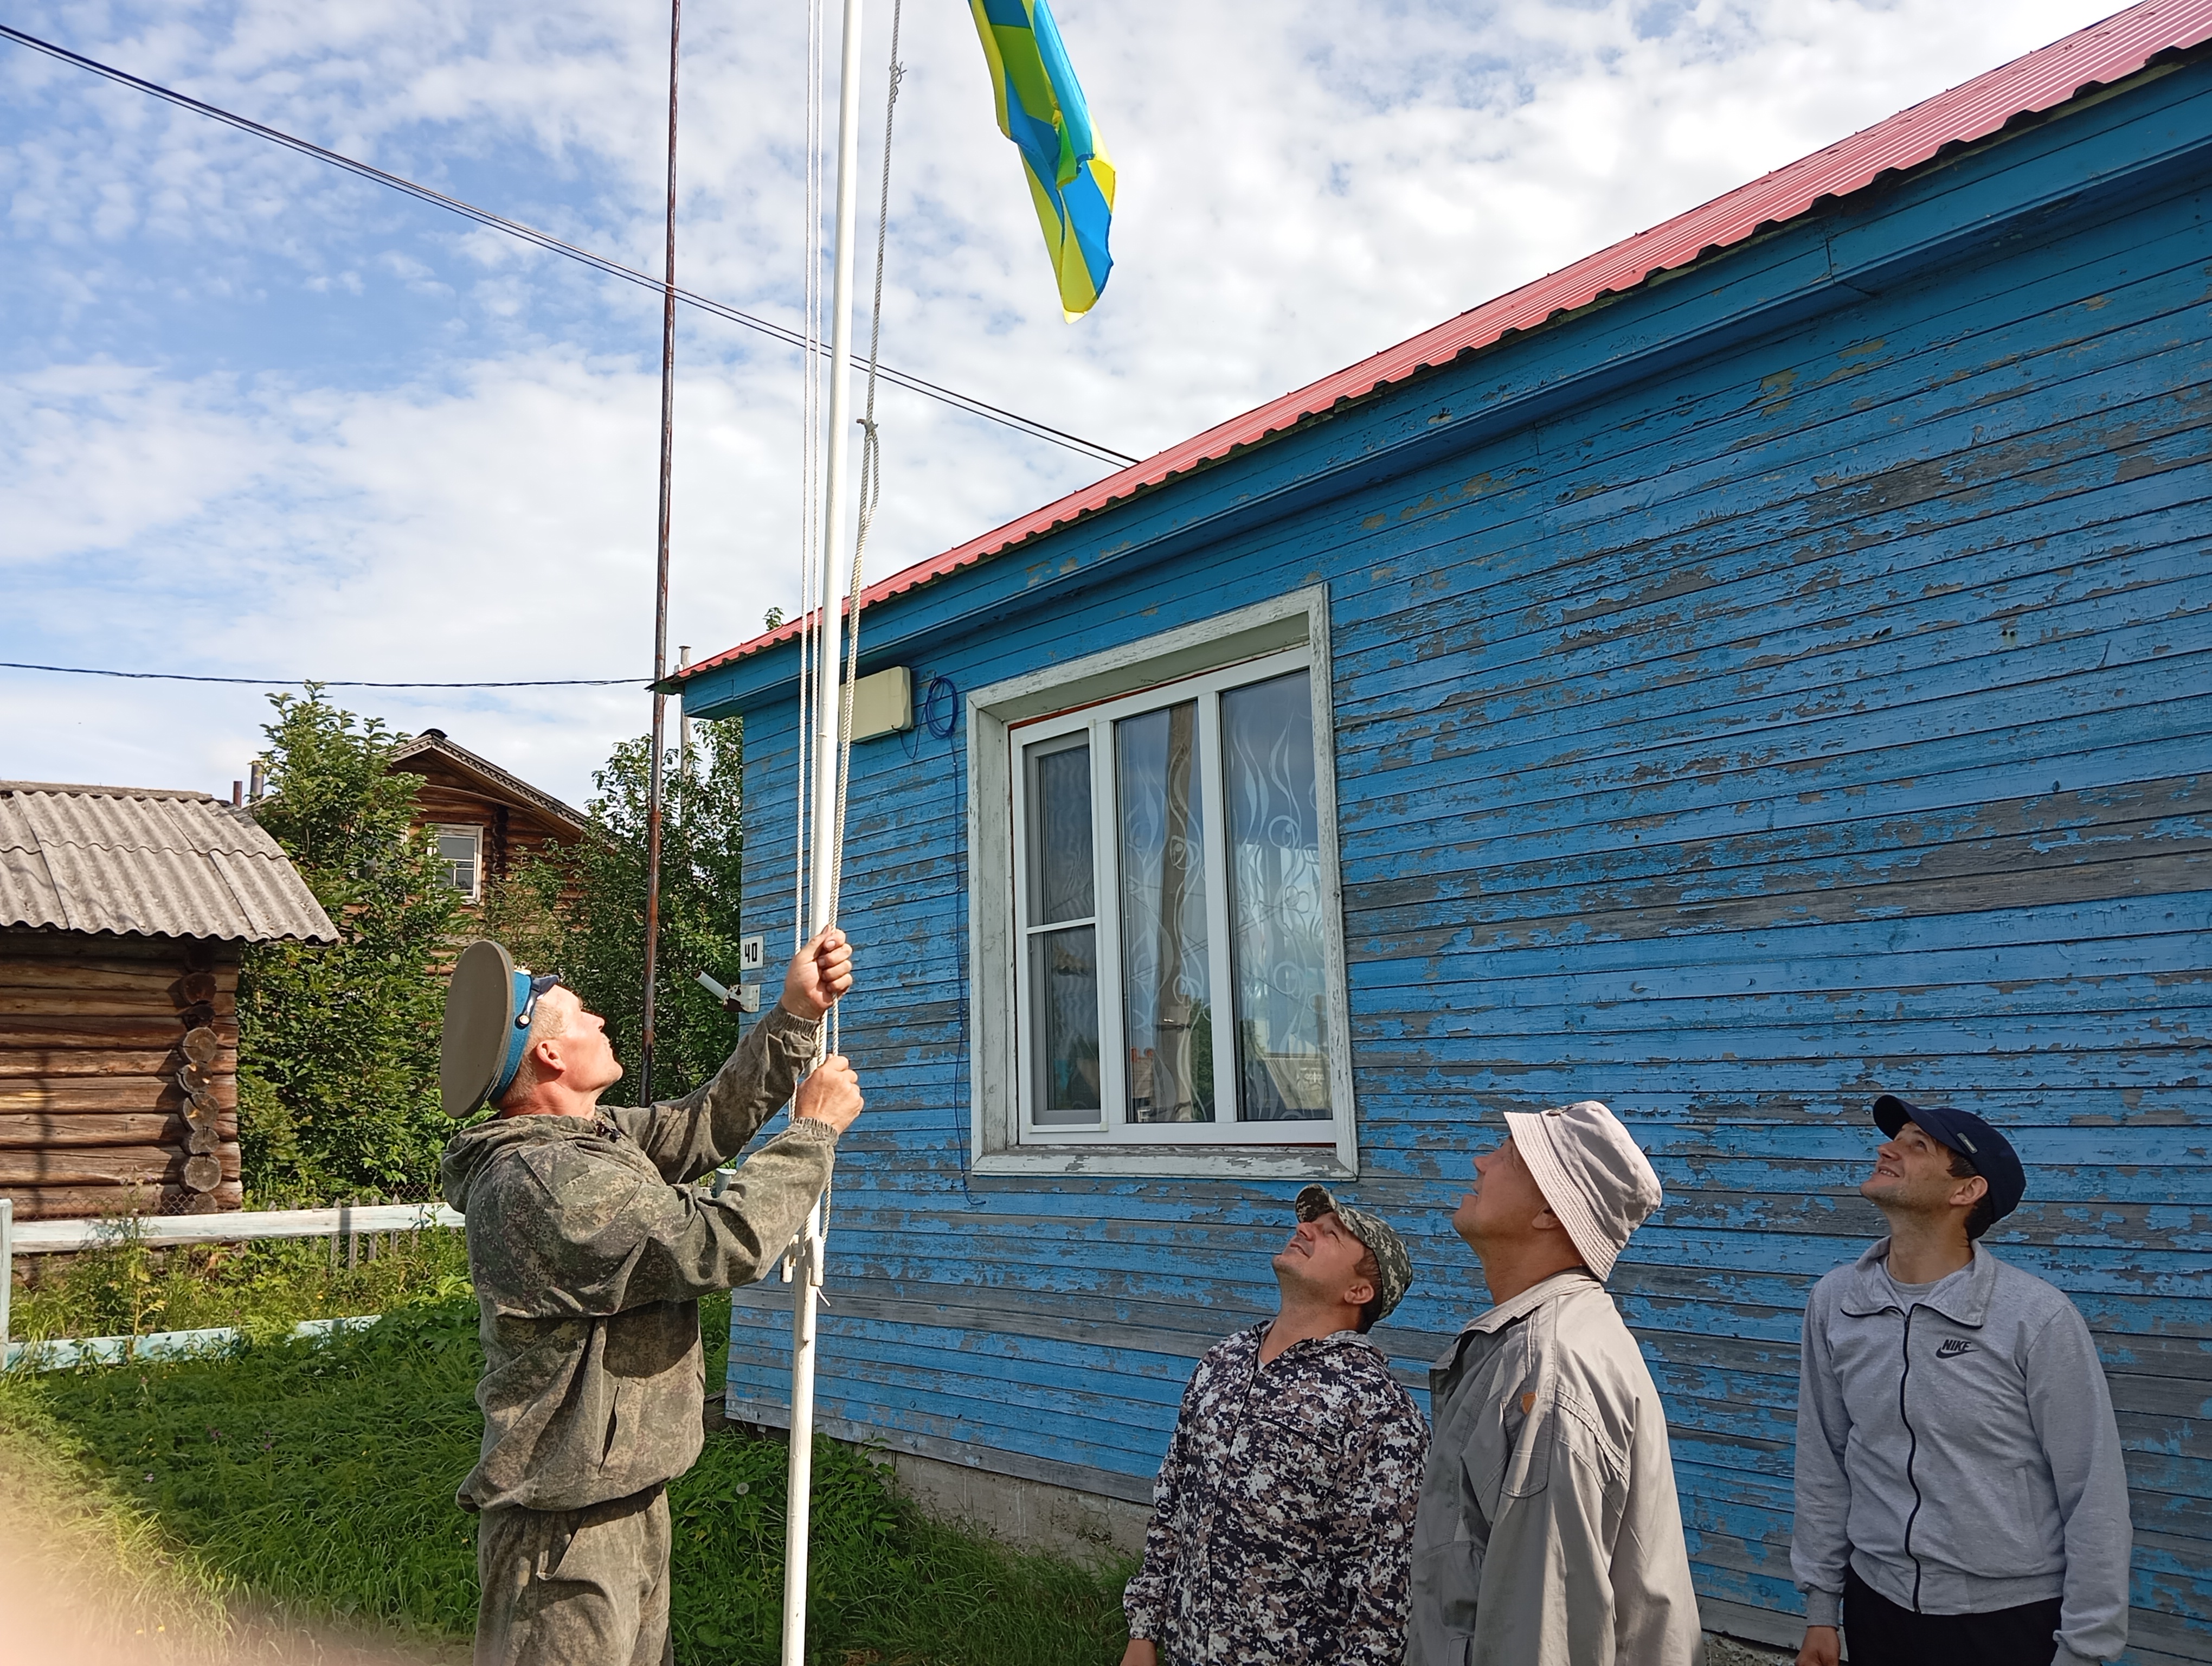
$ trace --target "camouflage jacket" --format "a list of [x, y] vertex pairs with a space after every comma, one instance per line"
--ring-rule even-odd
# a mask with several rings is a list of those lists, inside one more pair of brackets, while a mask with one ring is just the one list
[[1144, 1560], [1123, 1598], [1132, 1636], [1158, 1641], [1171, 1666], [1231, 1662], [1242, 1666], [1395, 1666], [1401, 1657], [1408, 1598], [1411, 1535], [1428, 1437], [1424, 1419], [1373, 1343], [1352, 1330], [1294, 1343], [1269, 1365], [1259, 1363], [1265, 1322], [1232, 1335], [1204, 1355], [1183, 1397], [1177, 1425], [1157, 1481]]
[[817, 1025], [776, 1010], [755, 1025], [712, 1081], [684, 1097], [642, 1110], [605, 1109], [590, 1119], [544, 1115], [499, 1117], [461, 1132], [448, 1144], [441, 1169], [445, 1197], [463, 1213], [487, 1365], [477, 1393], [486, 1421], [479, 1462], [459, 1490], [464, 1508], [575, 1509], [635, 1493], [684, 1472], [702, 1447], [703, 1372], [697, 1298], [762, 1277], [799, 1231], [830, 1174], [836, 1135], [825, 1123], [799, 1122], [762, 1145], [717, 1198], [690, 1184], [745, 1144], [768, 1116], [790, 1097], [798, 1073], [812, 1061]]

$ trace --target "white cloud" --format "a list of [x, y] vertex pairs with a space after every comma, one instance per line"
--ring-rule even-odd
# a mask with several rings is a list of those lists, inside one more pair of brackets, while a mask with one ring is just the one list
[[[648, 655], [658, 388], [656, 299], [11, 46], [0, 65], [15, 112], [0, 164], [11, 250], [6, 305], [38, 325], [11, 340], [0, 400], [1, 658], [428, 679], [633, 672]], [[884, 350], [893, 362], [1132, 452], [1156, 449], [1727, 189], [2100, 15], [2083, 0], [1760, 0], [1468, 6], [1292, 0], [1274, 7], [1066, 0], [1059, 15], [1121, 179], [1113, 285], [1083, 325], [1061, 324], [1014, 154], [994, 128], [981, 57], [960, 8], [908, 14]], [[454, 0], [370, 0], [338, 9], [210, 2], [148, 12], [64, 8], [23, 26], [617, 255], [658, 266], [665, 14], [556, 1], [520, 12]], [[716, 321], [687, 319], [679, 358], [675, 635], [711, 653], [746, 635], [795, 587], [796, 356]], [[793, 321], [800, 261], [801, 15], [766, 5], [687, 20], [681, 276], [690, 286]], [[0, 672], [1, 774], [226, 783], [258, 744], [258, 697], [154, 684], [87, 688]], [[883, 396], [889, 483], [875, 571], [924, 557], [1094, 476], [1096, 465], [888, 389]], [[612, 739], [643, 727], [638, 695], [356, 696], [404, 726], [430, 722], [570, 798]], [[866, 58], [878, 100], [886, 9], [878, 3]]]

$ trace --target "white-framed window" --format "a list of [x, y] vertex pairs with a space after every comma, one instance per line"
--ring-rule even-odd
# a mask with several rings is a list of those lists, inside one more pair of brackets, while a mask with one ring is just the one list
[[1325, 592], [1315, 589], [983, 690], [969, 697], [975, 972], [978, 1170], [1346, 1177], [1357, 1170], [1331, 765]]
[[470, 903], [480, 899], [482, 870], [481, 855], [482, 828], [467, 824], [437, 824], [434, 829], [437, 860], [445, 879]]

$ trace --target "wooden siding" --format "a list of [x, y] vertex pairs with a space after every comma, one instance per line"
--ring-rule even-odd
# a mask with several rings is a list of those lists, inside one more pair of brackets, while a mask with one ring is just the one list
[[[398, 769], [422, 777], [416, 797], [416, 825], [426, 828], [435, 825], [473, 826], [482, 830], [481, 853], [483, 879], [495, 880], [505, 876], [515, 862], [554, 854], [575, 842], [577, 831], [526, 804], [503, 800], [485, 790], [483, 784], [434, 754], [421, 754], [404, 761]], [[571, 890], [563, 891], [564, 902], [579, 894]]]
[[[1417, 1283], [1382, 1339], [1410, 1384], [1486, 1298], [1445, 1219], [1502, 1110], [1601, 1097], [1650, 1149], [1668, 1195], [1611, 1280], [1664, 1396], [1706, 1624], [1794, 1645], [1802, 1608], [1788, 1566], [1797, 1340], [1806, 1290], [1882, 1230], [1856, 1192], [1875, 1143], [1864, 1108], [1879, 1091], [1972, 1106], [2008, 1129], [2029, 1167], [2029, 1197], [1989, 1246], [2069, 1292], [2098, 1338], [2127, 1447], [2136, 1528], [2132, 1659], [2212, 1659], [2212, 1092], [2207, 1084], [2212, 907], [2212, 72], [2198, 63], [1477, 360], [872, 612], [873, 658], [970, 689], [1315, 582], [1331, 590], [1334, 727], [1362, 1174], [1346, 1195], [1407, 1232]], [[844, 907], [862, 972], [842, 1028], [870, 1097], [838, 1165], [819, 1382], [827, 1427], [958, 1461], [1142, 1500], [1195, 1354], [1273, 1303], [1267, 1258], [1287, 1231], [1290, 1183], [981, 1177], [969, 1172], [963, 744], [915, 733], [856, 748]], [[1589, 370], [1616, 344], [1697, 338], [1666, 374], [1567, 404], [1166, 560], [1124, 557], [1344, 463]], [[694, 702], [747, 714], [749, 927], [788, 941], [794, 751], [788, 686], [746, 697], [747, 661]], [[1929, 220], [1994, 228], [1914, 276], [1776, 324], [1794, 274]], [[728, 1377], [732, 1414], [780, 1421], [788, 1354], [785, 1286], [738, 1292]], [[2063, 197], [2067, 214], [2023, 221], [2020, 204]], [[2152, 135], [2195, 160], [2156, 172]]]
[[[237, 986], [241, 950], [237, 943], [0, 929], [0, 1193], [14, 1199], [17, 1219], [239, 1207], [241, 1202], [237, 1118]], [[213, 1030], [218, 1049], [207, 1068], [220, 1182], [203, 1193], [185, 1183], [191, 1130], [179, 1073], [187, 1062], [182, 1049], [187, 1031], [201, 1025]]]

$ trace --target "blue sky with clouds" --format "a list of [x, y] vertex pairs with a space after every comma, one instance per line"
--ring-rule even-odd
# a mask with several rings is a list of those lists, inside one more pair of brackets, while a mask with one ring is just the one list
[[[0, 41], [0, 659], [218, 674], [438, 679], [625, 675], [649, 666], [658, 430], [658, 298], [270, 145]], [[2079, 0], [1500, 0], [1488, 5], [1294, 0], [1265, 9], [1206, 0], [1067, 0], [1056, 9], [1120, 176], [1114, 280], [1089, 319], [1062, 323], [1015, 155], [993, 125], [988, 79], [964, 5], [907, 7], [884, 351], [889, 362], [1134, 453], [1145, 454], [1719, 192], [2115, 9]], [[666, 10], [555, 0], [524, 10], [453, 0], [112, 4], [19, 5], [14, 25], [641, 267], [659, 268]], [[751, 634], [798, 584], [799, 356], [729, 324], [691, 313], [680, 330], [672, 639], [708, 654]], [[693, 0], [685, 17], [678, 277], [687, 286], [791, 325], [802, 307], [805, 8]], [[257, 690], [0, 673], [0, 776], [225, 789], [258, 746], [266, 703]], [[872, 564], [878, 575], [936, 552], [1097, 476], [1101, 465], [893, 389], [883, 394], [887, 490]], [[644, 728], [645, 697], [630, 690], [345, 695], [405, 730], [431, 725], [579, 803], [611, 741]], [[872, 200], [890, 4], [870, 0], [865, 200]]]

